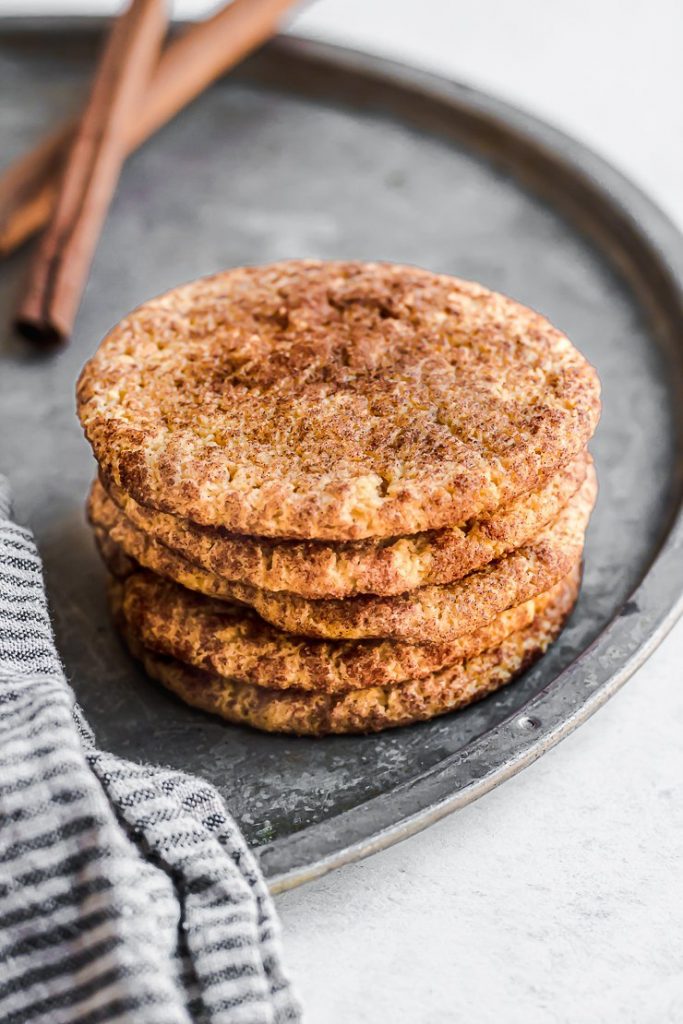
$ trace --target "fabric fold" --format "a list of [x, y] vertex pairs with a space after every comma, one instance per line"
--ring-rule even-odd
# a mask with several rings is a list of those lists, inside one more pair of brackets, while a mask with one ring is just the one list
[[0, 964], [0, 1019], [6, 1024], [50, 1020], [51, 1024], [96, 1024], [134, 1019], [142, 1024], [277, 1024], [300, 1021], [300, 1010], [282, 965], [278, 922], [270, 895], [254, 857], [216, 790], [201, 780], [168, 769], [132, 764], [99, 749], [67, 682], [54, 645], [40, 561], [31, 533], [11, 521], [9, 486], [0, 475]]

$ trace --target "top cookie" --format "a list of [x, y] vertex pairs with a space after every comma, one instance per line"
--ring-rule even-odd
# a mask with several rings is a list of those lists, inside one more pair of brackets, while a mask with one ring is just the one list
[[563, 335], [538, 314], [480, 286], [411, 267], [376, 263], [288, 261], [268, 266], [233, 270], [181, 287], [138, 308], [109, 333], [82, 372], [78, 387], [78, 413], [105, 476], [145, 506], [242, 533], [279, 537], [348, 540], [404, 534], [440, 528], [503, 505], [576, 457], [592, 434], [599, 415], [599, 384], [594, 370]]

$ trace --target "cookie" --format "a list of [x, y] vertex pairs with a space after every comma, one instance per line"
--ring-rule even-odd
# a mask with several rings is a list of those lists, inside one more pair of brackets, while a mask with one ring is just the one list
[[583, 451], [600, 415], [598, 375], [564, 335], [540, 315], [479, 285], [415, 268], [384, 263], [287, 261], [267, 266], [232, 270], [180, 287], [139, 307], [110, 332], [81, 374], [77, 391], [78, 414], [104, 476], [143, 506], [242, 534], [341, 541], [402, 536], [463, 523], [537, 488]]
[[[267, 624], [248, 608], [206, 598], [149, 572], [137, 570], [122, 580], [112, 579], [110, 594], [116, 616], [122, 616], [127, 626], [146, 648], [217, 675], [271, 689], [336, 692], [399, 683], [431, 674], [460, 659], [472, 657], [500, 644], [507, 636], [531, 624], [535, 617], [554, 601], [565, 580], [545, 594], [506, 611], [486, 625], [448, 645], [413, 645], [390, 641], [316, 641], [290, 635]], [[578, 584], [579, 566], [572, 570], [572, 579]]]
[[568, 574], [581, 558], [585, 531], [598, 488], [592, 467], [579, 491], [551, 525], [547, 526], [533, 541], [483, 568], [449, 585], [423, 587], [395, 597], [359, 596], [342, 600], [311, 600], [285, 592], [271, 592], [242, 584], [228, 582], [197, 567], [135, 528], [111, 502], [108, 517], [100, 520], [91, 504], [90, 514], [102, 544], [105, 534], [110, 548], [118, 546], [135, 562], [194, 591], [252, 607], [263, 619], [282, 630], [301, 636], [338, 640], [381, 638], [419, 644], [448, 644], [486, 624], [503, 612], [548, 590]]
[[134, 656], [140, 659], [148, 673], [188, 704], [219, 716], [230, 722], [251, 726], [264, 731], [316, 736], [334, 733], [367, 733], [426, 720], [463, 707], [486, 696], [513, 680], [542, 654], [559, 633], [576, 600], [578, 585], [577, 580], [566, 580], [553, 601], [527, 626], [504, 639], [500, 645], [472, 658], [458, 661], [440, 672], [395, 686], [375, 686], [342, 693], [320, 693], [290, 690], [284, 692], [240, 682], [193, 667], [145, 648], [130, 628], [124, 627], [124, 636]]
[[94, 483], [89, 501], [99, 519], [107, 517], [106, 505], [112, 499], [134, 526], [197, 566], [218, 577], [273, 591], [288, 591], [309, 598], [344, 598], [364, 593], [393, 596], [421, 586], [450, 583], [531, 540], [548, 523], [553, 521], [584, 481], [591, 457], [582, 452], [578, 459], [554, 475], [543, 488], [520, 496], [505, 508], [456, 526], [405, 537], [373, 541], [336, 543], [320, 541], [281, 541], [233, 534], [141, 506], [115, 484], [108, 495], [100, 481]]

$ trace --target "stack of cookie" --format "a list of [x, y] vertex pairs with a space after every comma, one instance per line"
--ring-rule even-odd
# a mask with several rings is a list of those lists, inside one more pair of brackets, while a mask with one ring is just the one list
[[78, 412], [100, 467], [89, 498], [89, 516], [110, 577], [115, 622], [148, 673], [191, 704], [263, 730], [312, 734], [372, 731], [426, 719], [477, 700], [513, 679], [556, 638], [577, 597], [584, 535], [597, 489], [587, 445], [599, 417], [599, 386], [595, 372], [565, 337], [538, 314], [474, 284], [397, 265], [290, 261], [265, 267], [234, 270], [177, 289], [140, 307], [110, 333], [80, 376]]

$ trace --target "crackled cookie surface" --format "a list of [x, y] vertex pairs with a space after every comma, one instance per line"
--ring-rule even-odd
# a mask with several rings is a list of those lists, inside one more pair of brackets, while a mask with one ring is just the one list
[[[335, 693], [422, 678], [460, 659], [472, 657], [500, 644], [507, 636], [526, 627], [553, 601], [567, 584], [565, 579], [549, 591], [506, 611], [481, 628], [447, 645], [414, 645], [387, 640], [369, 641], [319, 641], [293, 636], [271, 626], [247, 608], [206, 598], [149, 572], [134, 569], [124, 578], [111, 580], [110, 595], [114, 608], [119, 610], [127, 626], [148, 649], [227, 678], [279, 690], [289, 689]], [[580, 571], [578, 564], [569, 577], [577, 587]]]
[[113, 501], [135, 527], [215, 576], [272, 591], [288, 591], [310, 598], [343, 598], [365, 593], [392, 596], [424, 585], [447, 583], [466, 575], [532, 539], [548, 522], [553, 521], [583, 483], [591, 458], [584, 452], [573, 463], [557, 472], [541, 489], [523, 494], [505, 507], [462, 524], [405, 537], [342, 542], [280, 540], [237, 535], [218, 528], [201, 526], [189, 520], [143, 507], [120, 488], [111, 484], [109, 494], [99, 479], [94, 482], [89, 502], [97, 519], [116, 517]]
[[185, 702], [235, 723], [249, 725], [265, 731], [317, 736], [333, 733], [355, 733], [372, 732], [425, 720], [455, 710], [482, 698], [510, 682], [542, 654], [558, 634], [577, 597], [579, 581], [572, 576], [557, 590], [553, 599], [528, 626], [509, 635], [498, 646], [469, 659], [462, 659], [432, 675], [393, 686], [374, 686], [343, 693], [291, 691], [284, 692], [244, 683], [196, 668], [146, 648], [132, 629], [124, 624], [122, 628], [132, 653], [141, 660], [148, 674], [172, 691]]
[[178, 288], [141, 306], [115, 327], [83, 370], [78, 387], [78, 412], [104, 477], [142, 505], [209, 525], [258, 536], [343, 540], [404, 535], [449, 526], [494, 509], [537, 487], [580, 454], [594, 429], [600, 412], [597, 374], [564, 335], [540, 315], [481, 286], [410, 267], [377, 263], [289, 261], [268, 266], [233, 270]]
[[363, 595], [346, 599], [311, 600], [286, 592], [271, 592], [247, 585], [228, 581], [202, 570], [133, 526], [113, 503], [106, 507], [107, 517], [100, 519], [91, 504], [90, 514], [101, 547], [105, 547], [110, 564], [123, 554], [144, 567], [187, 588], [220, 599], [249, 605], [270, 624], [301, 637], [340, 640], [382, 638], [420, 644], [449, 643], [489, 622], [504, 611], [543, 593], [565, 577], [581, 558], [585, 531], [597, 494], [595, 473], [591, 467], [583, 485], [556, 519], [527, 544], [451, 584], [418, 588], [394, 597]]

